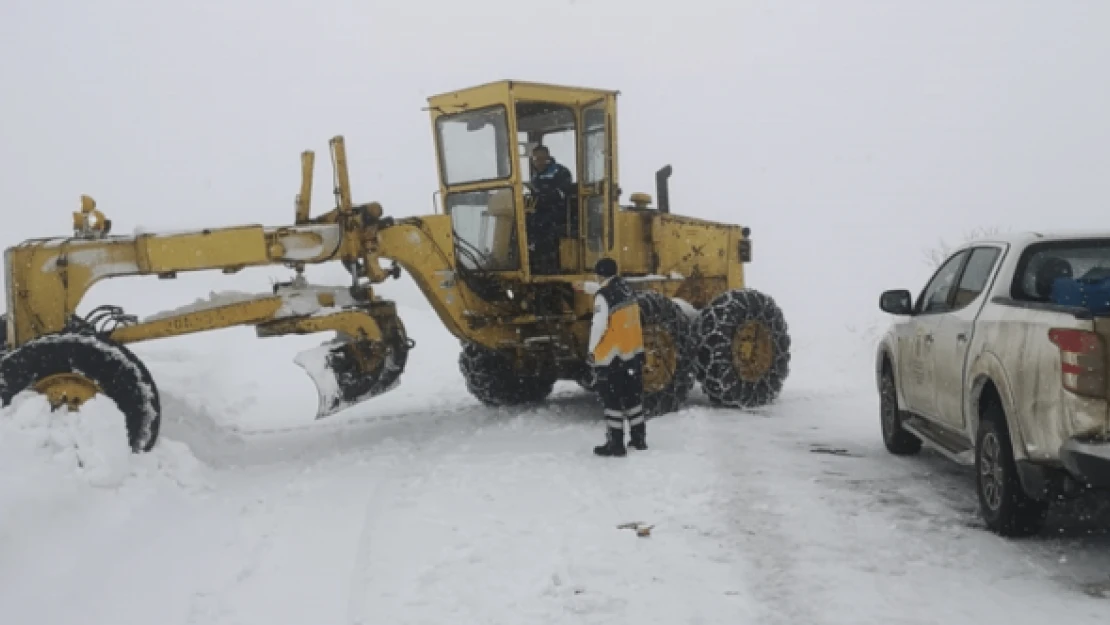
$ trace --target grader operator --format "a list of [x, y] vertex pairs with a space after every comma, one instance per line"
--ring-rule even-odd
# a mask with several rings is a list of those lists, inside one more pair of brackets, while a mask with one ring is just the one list
[[[393, 303], [376, 295], [374, 285], [408, 272], [447, 329], [463, 343], [458, 365], [470, 392], [483, 403], [496, 406], [542, 401], [560, 378], [591, 387], [586, 360], [593, 297], [575, 286], [590, 279], [598, 258], [613, 257], [638, 297], [647, 356], [643, 373], [645, 415], [653, 416], [680, 409], [696, 381], [714, 404], [740, 407], [761, 405], [776, 398], [788, 373], [790, 341], [782, 312], [771, 298], [745, 286], [743, 266], [752, 259], [748, 228], [670, 213], [666, 167], [657, 174], [658, 205], [645, 193], [632, 193], [629, 206], [619, 202], [615, 91], [505, 80], [429, 97], [443, 211], [419, 217], [392, 218], [376, 202], [353, 204], [343, 138], [331, 139], [336, 208], [314, 218], [310, 213], [314, 152], [302, 153], [302, 181], [292, 224], [219, 226], [188, 232], [111, 235], [111, 223], [85, 195], [70, 237], [26, 240], [5, 250], [6, 334], [0, 358], [0, 397], [5, 405], [24, 390], [44, 394], [54, 407], [75, 410], [97, 393], [111, 398], [126, 416], [129, 440], [134, 451], [150, 450], [156, 442], [162, 412], [154, 379], [127, 344], [243, 325], [254, 326], [259, 337], [332, 331], [336, 337], [296, 359], [318, 385], [320, 418], [395, 388], [413, 346]], [[105, 278], [151, 276], [168, 279], [186, 271], [236, 272], [244, 268], [281, 264], [292, 269], [294, 279], [256, 297], [142, 320], [109, 305], [79, 315], [81, 300], [93, 284]], [[338, 261], [351, 273], [349, 285], [313, 286], [304, 275], [307, 266]], [[565, 169], [550, 169], [544, 155]]]

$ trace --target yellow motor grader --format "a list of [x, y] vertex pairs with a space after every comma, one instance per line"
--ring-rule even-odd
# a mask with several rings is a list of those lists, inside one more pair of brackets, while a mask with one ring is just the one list
[[[158, 436], [161, 409], [155, 380], [127, 344], [243, 325], [254, 326], [259, 337], [334, 331], [336, 337], [296, 359], [313, 378], [319, 392], [319, 419], [396, 387], [413, 344], [392, 302], [376, 296], [373, 285], [409, 273], [449, 331], [461, 341], [459, 365], [469, 391], [484, 404], [497, 406], [542, 401], [561, 378], [592, 388], [587, 361], [595, 261], [611, 256], [640, 297], [646, 352], [644, 406], [650, 416], [680, 409], [696, 381], [714, 404], [743, 407], [762, 405], [776, 398], [788, 373], [790, 341], [784, 316], [771, 297], [744, 286], [744, 267], [752, 253], [749, 229], [670, 213], [667, 165], [656, 174], [657, 205], [647, 193], [633, 193], [623, 205], [618, 181], [617, 92], [504, 80], [428, 98], [439, 176], [438, 203], [431, 216], [396, 218], [387, 216], [378, 202], [353, 203], [343, 137], [330, 140], [336, 208], [315, 217], [310, 214], [315, 154], [302, 152], [302, 179], [293, 224], [220, 226], [193, 231], [112, 236], [111, 223], [88, 196], [82, 196], [71, 237], [26, 240], [5, 250], [6, 328], [0, 360], [0, 397], [5, 405], [27, 389], [43, 394], [54, 408], [76, 409], [98, 393], [111, 398], [126, 417], [130, 445], [135, 452], [151, 450]], [[101, 306], [82, 316], [76, 312], [85, 293], [100, 279], [130, 276], [172, 277], [181, 272], [220, 270], [227, 275], [246, 268], [281, 264], [292, 269], [291, 279], [258, 296], [141, 320], [114, 306]], [[532, 149], [541, 145], [571, 172], [573, 189], [553, 206], [533, 184]], [[349, 284], [320, 286], [307, 283], [305, 266], [339, 260], [352, 276]], [[535, 240], [551, 241], [545, 267], [536, 264]], [[533, 220], [541, 209], [558, 218], [539, 228]]]

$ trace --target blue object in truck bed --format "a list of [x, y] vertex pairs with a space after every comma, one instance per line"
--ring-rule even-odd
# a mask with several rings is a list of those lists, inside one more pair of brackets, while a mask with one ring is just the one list
[[1080, 278], [1058, 278], [1053, 283], [1050, 298], [1051, 302], [1056, 304], [1086, 308], [1094, 314], [1105, 314], [1110, 313], [1110, 277], [1086, 277]]

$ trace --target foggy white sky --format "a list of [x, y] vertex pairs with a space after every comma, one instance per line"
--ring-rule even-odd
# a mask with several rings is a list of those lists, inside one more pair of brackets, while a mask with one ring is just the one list
[[[863, 317], [875, 318], [881, 289], [905, 286], [917, 291], [928, 274], [920, 251], [980, 225], [1019, 229], [1110, 226], [1110, 73], [1110, 4], [1101, 0], [1007, 1], [743, 1], [658, 3], [631, 0], [407, 2], [404, 10], [380, 1], [176, 0], [2, 0], [0, 14], [0, 167], [5, 247], [29, 236], [66, 235], [80, 194], [92, 194], [120, 231], [255, 222], [277, 225], [291, 220], [301, 149], [314, 148], [319, 153], [314, 213], [331, 206], [327, 138], [341, 132], [347, 139], [356, 201], [380, 200], [391, 215], [429, 213], [435, 175], [426, 95], [507, 77], [620, 89], [621, 186], [654, 193], [653, 171], [672, 163], [672, 203], [674, 211], [752, 226], [756, 253], [750, 281], [778, 298], [796, 332], [817, 336]], [[176, 305], [222, 287], [264, 290], [276, 271], [232, 280], [216, 274], [168, 285], [133, 279], [111, 289], [143, 290]]]

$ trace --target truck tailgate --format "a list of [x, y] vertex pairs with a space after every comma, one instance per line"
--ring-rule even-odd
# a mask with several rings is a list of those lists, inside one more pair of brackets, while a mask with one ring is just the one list
[[1062, 445], [1072, 437], [1089, 438], [1105, 432], [1110, 425], [1110, 414], [1105, 396], [1107, 363], [1103, 361], [1110, 352], [1110, 318], [1097, 321], [1060, 310], [1014, 306], [1005, 306], [988, 312], [992, 319], [982, 327], [982, 340], [1001, 362], [1007, 363], [1007, 383], [1012, 393], [1016, 422], [1028, 457], [1033, 460], [1051, 461], [1057, 458]]
[[[1107, 372], [1105, 388], [1106, 397], [1110, 398], [1110, 317], [1101, 316], [1095, 317], [1093, 323], [1095, 332], [1101, 338], [1104, 352], [1104, 359], [1103, 366]], [[1110, 401], [1107, 401], [1104, 411], [1104, 421], [1103, 434], [1110, 437]]]

